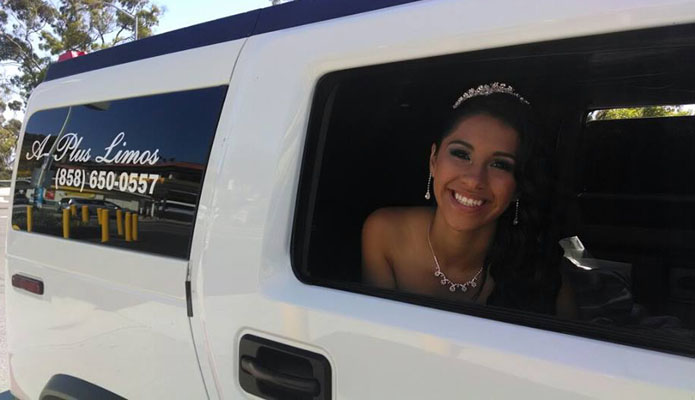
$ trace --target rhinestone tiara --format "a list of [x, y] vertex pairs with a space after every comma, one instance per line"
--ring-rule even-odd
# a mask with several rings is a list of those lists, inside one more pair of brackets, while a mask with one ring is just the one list
[[528, 101], [519, 94], [514, 91], [513, 87], [504, 83], [496, 82], [488, 84], [480, 85], [476, 88], [471, 88], [464, 93], [453, 105], [452, 108], [455, 109], [461, 105], [465, 101], [474, 97], [481, 96], [485, 96], [497, 93], [509, 94], [518, 98], [523, 104], [531, 105]]

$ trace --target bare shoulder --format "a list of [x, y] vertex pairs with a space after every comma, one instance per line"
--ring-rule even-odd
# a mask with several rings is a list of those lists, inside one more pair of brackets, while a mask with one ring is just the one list
[[408, 237], [431, 218], [432, 209], [423, 207], [389, 207], [379, 209], [370, 214], [363, 225], [362, 234], [362, 260], [363, 276], [365, 281], [376, 286], [397, 289], [397, 283], [395, 274], [393, 253], [408, 242]]
[[386, 256], [389, 251], [389, 244], [397, 240], [402, 228], [407, 225], [407, 220], [410, 219], [411, 208], [399, 207], [388, 207], [379, 209], [371, 213], [364, 222], [362, 230], [362, 238], [363, 252], [366, 250], [374, 250]]
[[376, 233], [386, 234], [390, 233], [395, 234], [406, 231], [411, 227], [425, 223], [431, 218], [433, 212], [431, 208], [425, 207], [388, 207], [379, 209], [371, 213], [367, 218], [363, 226], [363, 234], [366, 230], [369, 234], [373, 231]]

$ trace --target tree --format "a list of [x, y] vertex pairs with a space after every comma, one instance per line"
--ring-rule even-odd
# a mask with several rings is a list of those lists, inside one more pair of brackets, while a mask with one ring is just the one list
[[21, 128], [21, 123], [19, 120], [15, 119], [6, 120], [3, 115], [8, 107], [16, 112], [21, 107], [21, 103], [17, 101], [13, 101], [8, 104], [0, 100], [0, 180], [10, 179], [11, 175], [11, 166], [13, 150], [17, 142], [18, 135]]
[[[137, 36], [141, 38], [151, 36], [153, 27], [157, 25], [164, 10], [146, 0], [0, 0], [0, 61], [6, 73], [0, 82], [0, 114], [9, 109], [17, 112], [22, 109], [31, 92], [44, 78], [48, 65], [58, 55], [70, 50], [91, 52], [116, 45], [135, 38], [135, 16], [137, 16]], [[0, 176], [8, 164], [22, 123], [14, 119], [7, 121], [0, 115]], [[7, 70], [17, 71], [8, 77]]]
[[675, 116], [686, 116], [693, 115], [690, 111], [682, 109], [680, 106], [644, 106], [646, 107], [628, 108], [621, 108], [598, 110], [591, 114], [590, 120], [604, 120], [625, 119], [648, 118]]
[[43, 80], [48, 65], [55, 56], [71, 50], [91, 52], [116, 45], [126, 40], [134, 38], [135, 20], [130, 15], [138, 15], [138, 37], [146, 37], [152, 35], [152, 28], [157, 25], [163, 10], [146, 0], [58, 0], [58, 6], [48, 0], [0, 0], [0, 60], [4, 66], [15, 66], [19, 72], [1, 83], [5, 94], [11, 93], [18, 94], [25, 102], [33, 88]]

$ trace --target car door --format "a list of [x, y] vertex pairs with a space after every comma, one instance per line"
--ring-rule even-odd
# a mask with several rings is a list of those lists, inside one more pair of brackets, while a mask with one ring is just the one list
[[[425, 191], [426, 172], [411, 179], [398, 177], [400, 171], [424, 170], [430, 142], [426, 142], [422, 160], [380, 171], [363, 166], [372, 159], [379, 130], [394, 124], [406, 128], [415, 111], [408, 111], [408, 104], [390, 100], [401, 113], [373, 104], [372, 97], [399, 98], [412, 81], [404, 79], [390, 86], [382, 83], [407, 70], [413, 74], [435, 64], [449, 75], [428, 75], [417, 87], [427, 99], [429, 86], [446, 90], [446, 86], [475, 72], [482, 78], [514, 77], [514, 63], [541, 51], [549, 55], [524, 71], [541, 83], [552, 70], [543, 68], [555, 55], [580, 51], [560, 39], [692, 22], [692, 5], [677, 3], [579, 2], [558, 7], [552, 2], [537, 2], [532, 6], [510, 1], [481, 2], [421, 1], [307, 24], [291, 23], [293, 16], [323, 12], [336, 16], [318, 4], [290, 4], [261, 14], [255, 35], [246, 42], [231, 82], [217, 139], [223, 142], [212, 151], [192, 253], [193, 331], [204, 374], [219, 398], [296, 396], [302, 398], [374, 399], [467, 398], [692, 398], [695, 363], [688, 356], [623, 344], [612, 334], [586, 330], [580, 322], [562, 322], [513, 310], [467, 308], [367, 288], [359, 282], [359, 228], [364, 220], [348, 221], [354, 229], [350, 235], [339, 231], [355, 209], [377, 197], [371, 189], [395, 179], [394, 191], [412, 185], [419, 199]], [[318, 241], [323, 258], [310, 260], [308, 273], [298, 255], [309, 253]], [[321, 202], [334, 218], [328, 222], [313, 213]], [[342, 119], [330, 119], [341, 107], [363, 112], [344, 112]], [[398, 153], [399, 135], [384, 139]], [[512, 54], [475, 52], [504, 47]], [[322, 197], [321, 188], [329, 180], [334, 190]], [[328, 149], [334, 136], [344, 137], [339, 146]], [[337, 92], [346, 87], [355, 95], [346, 99]], [[307, 232], [313, 232], [312, 241], [298, 240]], [[335, 178], [325, 169], [334, 160]], [[572, 96], [582, 89], [573, 88], [561, 94]], [[572, 74], [557, 70], [552, 79]], [[474, 67], [466, 61], [481, 54]], [[379, 127], [363, 133], [371, 121]], [[342, 89], [322, 90], [331, 84]]]
[[[175, 198], [182, 188], [193, 191], [196, 203], [230, 74], [244, 39], [117, 65], [42, 83], [32, 95], [18, 154], [12, 224], [7, 241], [7, 297], [8, 341], [13, 394], [23, 398], [37, 398], [50, 379], [57, 375], [67, 375], [86, 381], [127, 398], [199, 398], [207, 396], [190, 331], [186, 293], [190, 239], [194, 225], [191, 217], [186, 223], [148, 215], [141, 211], [164, 198]], [[85, 198], [78, 210], [56, 208], [43, 193], [57, 193], [67, 196]], [[139, 42], [133, 46], [145, 52], [149, 42]], [[111, 199], [124, 207], [108, 210]], [[97, 211], [104, 214], [109, 218], [96, 218]]]

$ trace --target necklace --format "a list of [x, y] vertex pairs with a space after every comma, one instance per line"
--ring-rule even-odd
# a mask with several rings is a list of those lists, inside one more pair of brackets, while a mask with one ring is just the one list
[[434, 276], [440, 279], [440, 284], [443, 286], [449, 285], [449, 292], [455, 292], [457, 288], [460, 288], [462, 292], [467, 292], [469, 287], [476, 288], [478, 279], [483, 270], [483, 265], [471, 279], [467, 281], [462, 283], [458, 283], [454, 282], [447, 278], [445, 274], [441, 269], [438, 259], [434, 251], [431, 241], [430, 236], [430, 232], [432, 223], [431, 220], [428, 227], [427, 236], [428, 244], [432, 255], [434, 260], [435, 266]]

